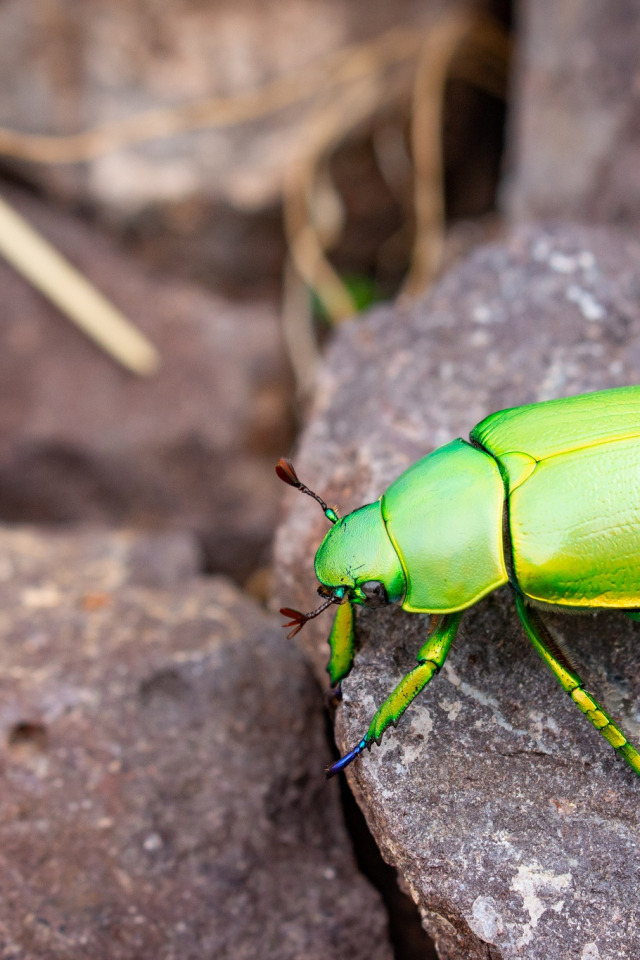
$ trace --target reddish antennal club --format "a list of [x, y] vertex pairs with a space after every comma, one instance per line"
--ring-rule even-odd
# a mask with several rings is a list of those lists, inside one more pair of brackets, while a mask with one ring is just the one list
[[328, 506], [323, 499], [300, 481], [290, 459], [284, 458], [280, 458], [275, 468], [277, 475], [282, 481], [308, 495], [318, 502], [322, 508], [327, 518], [331, 523], [335, 523], [338, 518], [336, 511]]
[[288, 607], [281, 608], [280, 612], [283, 616], [291, 618], [289, 622], [282, 625], [286, 628], [289, 627], [294, 627], [287, 635], [287, 639], [291, 639], [300, 631], [307, 621], [316, 617], [330, 605], [339, 602], [338, 598], [330, 597], [317, 609], [306, 614]]

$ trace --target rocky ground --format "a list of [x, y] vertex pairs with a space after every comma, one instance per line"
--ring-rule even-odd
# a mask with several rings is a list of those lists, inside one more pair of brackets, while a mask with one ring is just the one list
[[[640, 949], [635, 926], [640, 833], [636, 778], [562, 692], [522, 634], [510, 592], [504, 588], [469, 611], [444, 669], [381, 744], [351, 766], [348, 778], [386, 859], [396, 866], [416, 899], [441, 958], [560, 958], [635, 957]], [[463, 435], [489, 410], [634, 382], [640, 368], [640, 244], [610, 229], [558, 225], [515, 229], [504, 242], [483, 248], [450, 272], [425, 301], [404, 309], [382, 310], [339, 331], [322, 368], [316, 405], [295, 462], [300, 477], [343, 513], [377, 498], [396, 474], [437, 445]], [[338, 742], [342, 752], [356, 745], [376, 708], [412, 665], [429, 625], [424, 617], [393, 610], [364, 612], [358, 619], [358, 654], [337, 714]], [[575, 653], [590, 688], [636, 741], [640, 740], [640, 672], [636, 666], [637, 626], [620, 616], [555, 617], [553, 625]], [[313, 609], [316, 583], [311, 560], [328, 524], [315, 503], [291, 490], [289, 515], [276, 540], [280, 597], [293, 607]], [[307, 624], [300, 635], [322, 676], [331, 614]]]
[[220, 958], [391, 957], [380, 899], [357, 871], [342, 821], [336, 784], [326, 787], [321, 766], [329, 759], [319, 692], [302, 657], [284, 638], [278, 626], [226, 580], [198, 577], [195, 546], [185, 537], [105, 533], [50, 534], [24, 528], [0, 533], [1, 574], [0, 733], [1, 744], [0, 818], [3, 905], [0, 926], [3, 955], [9, 957]]
[[[317, 505], [278, 484], [272, 463], [293, 448], [301, 417], [280, 329], [280, 288], [287, 243], [281, 214], [291, 172], [320, 130], [314, 226], [343, 235], [331, 254], [337, 270], [396, 287], [407, 267], [415, 211], [407, 132], [412, 72], [383, 69], [376, 81], [384, 108], [377, 120], [332, 128], [338, 106], [331, 70], [302, 98], [309, 67], [402, 24], [410, 33], [435, 23], [456, 1], [233, 3], [106, 3], [99, 15], [57, 0], [9, 0], [0, 15], [0, 127], [58, 136], [208, 97], [236, 98], [289, 76], [288, 108], [258, 110], [250, 123], [172, 134], [60, 165], [36, 163], [1, 145], [2, 194], [154, 341], [163, 358], [158, 376], [142, 381], [120, 370], [5, 264], [0, 268], [0, 956], [9, 958], [234, 958], [297, 960], [324, 956], [432, 960], [434, 947], [421, 936], [413, 900], [442, 960], [631, 960], [638, 956], [638, 781], [566, 698], [522, 635], [509, 590], [498, 591], [469, 611], [445, 668], [381, 745], [355, 763], [341, 784], [322, 778], [333, 751], [322, 692], [329, 613], [304, 627], [299, 649], [239, 585], [262, 597], [271, 541], [278, 525], [271, 606], [314, 607], [313, 554], [327, 526]], [[375, 309], [331, 334], [295, 462], [301, 478], [344, 512], [376, 498], [409, 463], [502, 407], [640, 381], [640, 247], [638, 240], [637, 12], [633, 3], [478, 0], [502, 24], [516, 23], [504, 155], [502, 93], [509, 57], [490, 29], [460, 59], [444, 100], [444, 205], [458, 222], [446, 238], [442, 278], [425, 297]], [[428, 627], [425, 618], [390, 610], [358, 616], [356, 661], [334, 716], [338, 748], [354, 746], [380, 701], [411, 665]], [[613, 615], [554, 619], [592, 689], [633, 738], [640, 741], [640, 678], [635, 655], [638, 626]], [[499, 214], [488, 226], [479, 215], [493, 206]]]

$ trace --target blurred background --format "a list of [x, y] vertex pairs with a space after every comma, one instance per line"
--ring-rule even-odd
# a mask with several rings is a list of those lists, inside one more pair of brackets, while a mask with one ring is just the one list
[[[349, 793], [321, 783], [322, 758], [330, 750], [318, 687], [282, 640], [267, 640], [272, 622], [255, 609], [269, 597], [272, 539], [283, 509], [274, 463], [291, 452], [311, 410], [327, 399], [315, 393], [317, 363], [343, 323], [390, 300], [402, 311], [473, 250], [500, 239], [513, 222], [551, 218], [634, 227], [640, 207], [637, 51], [640, 32], [635, 4], [585, 0], [259, 0], [3, 0], [0, 17], [0, 590], [5, 590], [0, 709], [6, 773], [0, 826], [14, 898], [0, 913], [14, 957], [321, 957], [435, 957], [415, 907], [382, 860]], [[304, 732], [273, 704], [303, 702]], [[279, 736], [252, 754], [271, 724]]]
[[[289, 0], [285, 3], [199, 2], [84, 4], [15, 0], [0, 9], [0, 165], [6, 200], [102, 291], [155, 346], [151, 376], [109, 360], [3, 265], [1, 277], [4, 292], [0, 515], [5, 520], [64, 522], [81, 520], [194, 530], [209, 570], [226, 572], [243, 584], [266, 563], [280, 495], [273, 473], [273, 459], [290, 450], [312, 392], [316, 356], [333, 325], [381, 300], [422, 293], [447, 263], [500, 228], [496, 208], [502, 160], [511, 45], [511, 5], [503, 0], [462, 7], [456, 3]], [[53, 269], [48, 281], [60, 292], [72, 281]], [[19, 245], [6, 224], [2, 249]]]

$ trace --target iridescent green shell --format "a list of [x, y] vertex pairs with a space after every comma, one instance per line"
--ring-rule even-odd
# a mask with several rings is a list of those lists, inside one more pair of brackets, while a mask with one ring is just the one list
[[639, 387], [628, 387], [504, 410], [485, 419], [471, 432], [471, 439], [492, 454], [500, 465], [508, 488], [508, 508], [515, 580], [524, 594], [536, 600], [564, 606], [635, 608], [640, 607], [640, 391]]

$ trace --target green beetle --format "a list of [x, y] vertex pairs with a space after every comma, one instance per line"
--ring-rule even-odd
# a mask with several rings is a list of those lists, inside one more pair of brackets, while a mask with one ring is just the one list
[[632, 386], [508, 409], [490, 415], [472, 430], [469, 441], [457, 439], [419, 460], [390, 485], [381, 498], [339, 519], [323, 500], [299, 481], [289, 461], [281, 460], [276, 468], [280, 478], [316, 499], [333, 525], [316, 552], [315, 569], [325, 603], [308, 615], [283, 607], [292, 635], [331, 604], [339, 604], [330, 638], [329, 678], [334, 687], [350, 672], [354, 655], [354, 604], [373, 606], [398, 602], [405, 611], [432, 614], [430, 634], [417, 654], [417, 666], [406, 675], [377, 711], [362, 741], [327, 770], [328, 777], [338, 773], [381, 737], [389, 725], [394, 724], [444, 663], [464, 610], [501, 585], [512, 583], [519, 617], [530, 640], [574, 702], [639, 776], [640, 754], [590, 694], [565, 654], [543, 624], [543, 609], [599, 610], [617, 608], [636, 621], [640, 619], [640, 386]]

